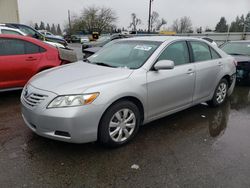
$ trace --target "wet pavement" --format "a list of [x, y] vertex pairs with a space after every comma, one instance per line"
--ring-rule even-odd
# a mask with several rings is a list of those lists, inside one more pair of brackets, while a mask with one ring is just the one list
[[[205, 105], [199, 105], [189, 109], [151, 123], [141, 128], [138, 134], [132, 142], [125, 146], [117, 149], [107, 149], [95, 143], [76, 145], [50, 140], [35, 135], [26, 127], [21, 117], [19, 100], [20, 92], [14, 92], [0, 93], [0, 187], [116, 187], [193, 187], [238, 187], [250, 187], [250, 87], [237, 87], [229, 101], [219, 108], [210, 108]], [[131, 169], [132, 164], [138, 165], [140, 169]]]

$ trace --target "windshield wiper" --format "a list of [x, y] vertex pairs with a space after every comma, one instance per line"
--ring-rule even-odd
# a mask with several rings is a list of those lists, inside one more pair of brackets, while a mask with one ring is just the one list
[[228, 55], [234, 55], [241, 56], [239, 55], [244, 56], [250, 56], [246, 54], [235, 53], [231, 53]]
[[83, 61], [88, 63], [92, 63], [89, 59], [85, 58], [84, 60], [83, 58]]
[[112, 68], [116, 67], [102, 62], [92, 62], [92, 63], [97, 65], [109, 67], [114, 67]]

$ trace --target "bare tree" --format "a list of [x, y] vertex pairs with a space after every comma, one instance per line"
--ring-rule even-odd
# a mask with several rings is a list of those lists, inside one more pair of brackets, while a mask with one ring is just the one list
[[137, 18], [136, 14], [134, 13], [131, 14], [132, 22], [130, 24], [129, 28], [132, 28], [133, 31], [137, 31], [137, 26], [141, 24], [141, 22], [142, 24], [141, 19]]
[[98, 8], [98, 7], [93, 6], [91, 7], [85, 8], [82, 12], [82, 13], [81, 17], [76, 17], [72, 20], [73, 24], [73, 30], [75, 30], [75, 29], [88, 31], [90, 33], [94, 31], [97, 31], [101, 33], [104, 31], [109, 31], [113, 29], [111, 28], [114, 28], [117, 18], [115, 13], [112, 9], [103, 7], [102, 8]]
[[192, 23], [190, 18], [185, 16], [181, 18], [180, 21], [180, 33], [187, 33], [191, 31], [192, 29]]
[[173, 31], [177, 32], [178, 33], [188, 33], [192, 31], [192, 23], [190, 18], [185, 16], [181, 18], [180, 17], [180, 21], [179, 19], [174, 20], [172, 27]]
[[167, 24], [167, 21], [163, 18], [159, 21], [158, 22], [156, 28], [157, 31], [161, 29], [162, 26]]
[[179, 20], [177, 19], [175, 20], [174, 21], [172, 26], [172, 30], [176, 32], [177, 33], [179, 33], [179, 29], [180, 31], [179, 26]]
[[159, 19], [159, 15], [158, 12], [154, 11], [153, 10], [151, 17], [151, 22], [149, 23], [151, 23], [150, 27], [150, 31], [154, 30], [152, 29], [155, 28], [157, 24]]

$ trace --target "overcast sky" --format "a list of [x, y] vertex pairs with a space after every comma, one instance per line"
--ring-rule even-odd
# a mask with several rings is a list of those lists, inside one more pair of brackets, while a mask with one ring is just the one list
[[[149, 0], [18, 0], [19, 2], [20, 19], [22, 23], [28, 24], [32, 22], [38, 22], [43, 21], [46, 23], [59, 23], [63, 26], [67, 21], [67, 11], [70, 10], [74, 14], [80, 14], [84, 7], [92, 6], [93, 5], [99, 7], [111, 7], [116, 13], [118, 17], [117, 24], [118, 27], [128, 27], [131, 19], [131, 13], [136, 13], [143, 23], [140, 27], [147, 28], [148, 8]], [[194, 29], [201, 26], [204, 28], [209, 27], [213, 29], [221, 16], [225, 16], [230, 23], [237, 15], [246, 14], [250, 11], [250, 0], [153, 0], [153, 11], [157, 11], [162, 18], [166, 19], [168, 23], [168, 27], [172, 26], [172, 21], [183, 16], [188, 16], [191, 18]]]

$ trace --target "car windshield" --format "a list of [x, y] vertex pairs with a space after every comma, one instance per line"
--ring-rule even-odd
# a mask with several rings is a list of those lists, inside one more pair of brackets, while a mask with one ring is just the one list
[[95, 64], [104, 65], [112, 67], [125, 67], [131, 69], [136, 69], [142, 66], [158, 47], [161, 43], [162, 42], [144, 41], [120, 41], [111, 44], [105, 47], [100, 51], [88, 58], [88, 61]]
[[230, 43], [226, 43], [224, 46], [223, 45], [221, 49], [225, 51], [227, 53], [231, 55], [245, 55], [250, 56], [250, 41], [249, 43], [247, 42], [228, 42]]

